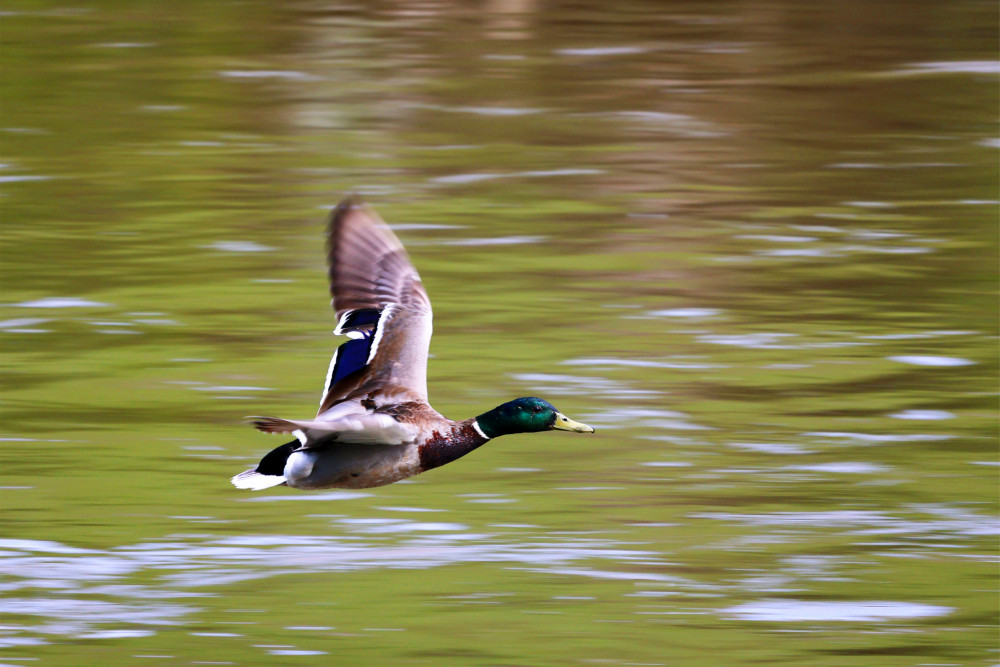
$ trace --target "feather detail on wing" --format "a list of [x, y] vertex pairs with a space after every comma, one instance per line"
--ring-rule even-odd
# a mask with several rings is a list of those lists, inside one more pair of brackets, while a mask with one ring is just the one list
[[432, 313], [430, 301], [402, 245], [385, 223], [373, 212], [354, 199], [348, 199], [337, 206], [332, 215], [328, 233], [328, 255], [330, 290], [338, 322], [334, 334], [345, 334], [351, 339], [338, 347], [331, 362], [318, 415], [342, 402], [370, 400], [381, 406], [388, 400], [426, 400], [426, 370], [428, 349], [432, 330]]
[[293, 433], [305, 448], [337, 443], [400, 445], [411, 443], [416, 437], [416, 429], [395, 419], [390, 415], [382, 413], [356, 414], [332, 420], [288, 420], [272, 417], [253, 417], [249, 418], [258, 430], [268, 433]]

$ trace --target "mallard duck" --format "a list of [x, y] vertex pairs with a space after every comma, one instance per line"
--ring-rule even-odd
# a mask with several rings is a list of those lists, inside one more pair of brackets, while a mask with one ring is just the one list
[[432, 331], [431, 302], [402, 244], [378, 215], [355, 199], [346, 199], [333, 210], [327, 236], [330, 291], [338, 322], [333, 334], [349, 338], [336, 349], [330, 363], [317, 416], [307, 421], [264, 417], [247, 418], [263, 433], [292, 433], [296, 439], [271, 450], [256, 467], [231, 478], [238, 488], [258, 490], [284, 484], [297, 489], [360, 488], [386, 485], [454, 461], [491, 440], [507, 434], [553, 430], [593, 433], [594, 428], [567, 418], [546, 401], [532, 397], [517, 398], [475, 417], [458, 422], [448, 419], [429, 406], [426, 385], [428, 349]]

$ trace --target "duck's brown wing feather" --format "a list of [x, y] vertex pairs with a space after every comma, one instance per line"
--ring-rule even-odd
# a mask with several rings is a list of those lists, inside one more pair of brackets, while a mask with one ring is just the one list
[[390, 402], [427, 401], [426, 378], [427, 353], [432, 332], [432, 311], [430, 301], [418, 275], [401, 243], [379, 216], [355, 199], [348, 199], [337, 206], [332, 215], [327, 238], [330, 289], [333, 307], [338, 319], [337, 333], [365, 326], [373, 329], [371, 346], [363, 366], [334, 382], [335, 357], [320, 406], [319, 415], [345, 400], [374, 401], [376, 408]]

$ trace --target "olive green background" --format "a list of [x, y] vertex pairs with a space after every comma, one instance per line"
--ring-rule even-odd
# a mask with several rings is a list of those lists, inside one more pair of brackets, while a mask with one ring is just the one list
[[[997, 431], [998, 9], [991, 2], [374, 2], [80, 2], [6, 2], [0, 28], [0, 260], [0, 438], [0, 663], [13, 665], [176, 664], [295, 665], [993, 665], [997, 663]], [[279, 442], [240, 423], [245, 414], [311, 417], [334, 345], [321, 246], [326, 210], [351, 191], [363, 195], [396, 228], [423, 277], [436, 309], [429, 382], [433, 406], [452, 418], [469, 417], [518, 395], [537, 395], [598, 430], [595, 436], [548, 433], [505, 437], [446, 467], [393, 486], [359, 492], [237, 491], [227, 480]]]

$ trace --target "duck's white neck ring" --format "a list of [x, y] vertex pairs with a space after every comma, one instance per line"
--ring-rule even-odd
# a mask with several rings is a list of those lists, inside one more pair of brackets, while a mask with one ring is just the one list
[[487, 440], [491, 439], [484, 432], [479, 425], [477, 420], [472, 421], [472, 425], [476, 432], [485, 439]]

